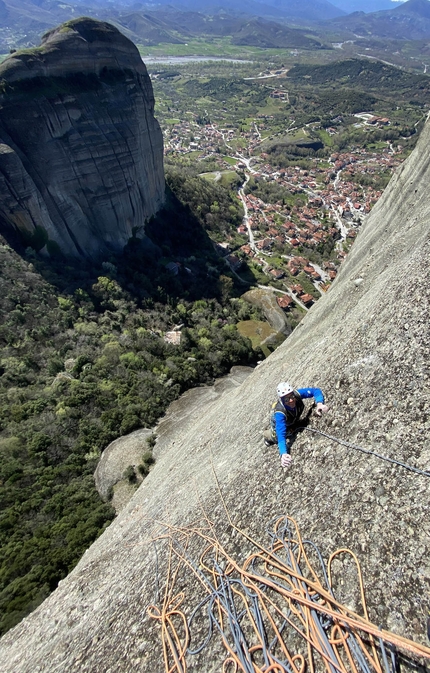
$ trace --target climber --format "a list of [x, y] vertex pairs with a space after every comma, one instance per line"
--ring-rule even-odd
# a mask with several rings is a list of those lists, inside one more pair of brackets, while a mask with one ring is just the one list
[[316, 414], [320, 416], [329, 409], [324, 403], [324, 396], [320, 388], [300, 388], [295, 390], [292, 385], [287, 382], [281, 382], [277, 387], [278, 400], [273, 403], [271, 412], [270, 423], [270, 429], [264, 433], [264, 441], [267, 446], [278, 444], [282, 467], [289, 468], [292, 462], [292, 458], [289, 452], [288, 437], [295, 425], [298, 421], [304, 409], [303, 399], [313, 398], [316, 405]]

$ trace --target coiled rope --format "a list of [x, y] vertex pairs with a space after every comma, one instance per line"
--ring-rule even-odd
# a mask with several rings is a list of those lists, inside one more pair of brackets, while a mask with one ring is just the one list
[[[239, 563], [220, 542], [210, 521], [205, 517], [205, 525], [181, 528], [162, 523], [165, 531], [156, 538], [167, 540], [169, 549], [165, 595], [162, 608], [148, 607], [149, 616], [161, 622], [165, 673], [187, 673], [186, 656], [202, 654], [215, 632], [219, 635], [227, 653], [220, 669], [224, 673], [318, 673], [324, 670], [328, 673], [396, 673], [395, 647], [418, 658], [430, 660], [430, 649], [378, 627], [369, 620], [360, 565], [354, 553], [347, 549], [340, 549], [332, 554], [325, 569], [320, 553], [313, 543], [302, 539], [296, 522], [288, 516], [276, 517], [269, 526], [270, 545], [266, 548], [234, 525], [226, 509], [229, 524], [241, 537], [235, 536], [234, 545], [245, 560]], [[359, 615], [336, 599], [333, 584], [333, 564], [340, 555], [349, 556], [355, 564], [363, 615]], [[187, 618], [187, 597], [184, 588], [176, 594], [175, 585], [177, 581], [192, 588], [193, 595], [200, 585], [205, 595], [196, 605], [189, 605]], [[199, 618], [198, 633], [205, 614], [209, 626], [199, 645], [190, 648], [194, 621]], [[313, 553], [322, 569], [322, 582], [310, 561], [306, 546]], [[196, 542], [204, 546], [197, 561], [189, 551], [196, 548]], [[174, 555], [176, 559], [176, 569], [172, 570]]]
[[430, 477], [430, 472], [425, 471], [393, 458], [382, 455], [370, 449], [365, 448], [335, 437], [329, 434], [311, 427], [303, 426], [300, 429], [323, 436], [343, 446], [354, 449], [366, 454], [375, 456], [376, 457], [387, 462], [397, 465], [407, 470], [426, 477]]

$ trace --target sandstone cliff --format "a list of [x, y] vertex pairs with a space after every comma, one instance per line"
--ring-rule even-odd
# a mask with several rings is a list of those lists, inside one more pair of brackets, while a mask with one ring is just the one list
[[107, 250], [120, 250], [134, 233], [143, 236], [145, 221], [160, 208], [164, 197], [163, 148], [161, 129], [153, 115], [154, 105], [152, 85], [137, 48], [112, 25], [84, 18], [69, 22], [45, 34], [40, 48], [14, 53], [0, 65], [0, 226], [3, 231], [18, 229], [37, 249], [46, 245], [48, 252], [54, 253], [59, 248], [67, 255], [93, 257]]
[[[265, 542], [265, 523], [278, 513], [295, 516], [304, 535], [319, 545], [325, 558], [337, 547], [348, 546], [360, 555], [372, 621], [424, 643], [430, 572], [429, 479], [309, 433], [300, 434], [293, 447], [294, 465], [289, 473], [282, 471], [276, 451], [264, 448], [261, 435], [278, 380], [289, 379], [296, 385], [319, 385], [325, 390], [331, 411], [321, 420], [312, 418], [312, 425], [340, 438], [429, 470], [430, 450], [428, 442], [430, 402], [429, 391], [429, 233], [430, 203], [428, 197], [430, 124], [426, 126], [415, 151], [395, 175], [379, 203], [370, 214], [332, 289], [312, 308], [292, 335], [238, 387], [223, 397], [207, 402], [202, 413], [197, 413], [162, 435], [156, 447], [157, 463], [132, 500], [61, 585], [35, 612], [1, 639], [0, 670], [15, 673], [51, 671], [162, 671], [163, 667], [158, 627], [146, 618], [146, 606], [154, 600], [156, 575], [152, 519], [167, 520], [172, 524], [185, 524], [200, 518], [203, 504], [223, 539], [232, 545], [212, 473], [211, 460], [235, 523]], [[189, 669], [208, 672], [222, 670], [213, 646]], [[165, 571], [165, 549], [157, 548], [160, 573]]]

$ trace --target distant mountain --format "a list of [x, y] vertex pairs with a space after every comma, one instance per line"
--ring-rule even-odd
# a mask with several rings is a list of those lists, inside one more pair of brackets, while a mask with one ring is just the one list
[[[273, 5], [284, 12], [286, 16], [294, 20], [298, 20], [307, 22], [322, 21], [341, 16], [345, 12], [326, 0], [264, 0], [266, 5]], [[236, 5], [234, 0], [232, 6]]]
[[161, 43], [182, 44], [186, 42], [186, 35], [192, 35], [186, 28], [181, 29], [179, 37], [174, 22], [167, 22], [148, 13], [134, 12], [129, 14], [121, 15], [115, 23], [119, 28], [123, 32], [140, 44], [149, 45], [155, 45]]
[[74, 0], [68, 3], [57, 0], [0, 0], [0, 53], [8, 51], [12, 47], [17, 48], [37, 45], [41, 35], [54, 26], [78, 15], [84, 15], [111, 22], [132, 41], [148, 46], [162, 43], [181, 44], [188, 41], [191, 36], [209, 35], [216, 36], [231, 36], [234, 44], [274, 48], [288, 48], [319, 49], [322, 45], [319, 38], [306, 35], [303, 30], [290, 28], [285, 25], [286, 20], [295, 23], [310, 23], [339, 16], [343, 12], [324, 0], [281, 0], [279, 5], [269, 4], [276, 0], [270, 0], [266, 3], [255, 0], [173, 0], [159, 1], [156, 7], [145, 10], [145, 3], [125, 3], [108, 6], [96, 0]]
[[236, 45], [251, 46], [256, 46], [264, 48], [293, 48], [316, 49], [323, 48], [322, 43], [315, 39], [308, 37], [298, 30], [294, 30], [280, 25], [273, 22], [266, 22], [260, 19], [253, 19], [242, 26], [232, 37], [232, 43]]
[[31, 30], [40, 27], [40, 30], [46, 30], [61, 21], [71, 17], [72, 8], [66, 4], [51, 2], [49, 7], [44, 7], [44, 3], [34, 4], [29, 0], [5, 0], [1, 5], [1, 19], [3, 28], [6, 19], [8, 27], [12, 28], [19, 27], [28, 28]]
[[[0, 0], [0, 50], [7, 51], [9, 46], [18, 48], [22, 46], [29, 46], [38, 44], [42, 35], [47, 30], [65, 21], [82, 15], [107, 19], [106, 10], [97, 6], [97, 0], [86, 0], [82, 3], [75, 0], [71, 2], [61, 2], [61, 0]], [[115, 13], [114, 9], [110, 14], [109, 19]]]
[[1, 22], [5, 22], [7, 20], [8, 14], [8, 10], [3, 0], [0, 0], [0, 20]]
[[158, 0], [157, 5], [142, 3], [142, 10], [156, 10], [163, 6], [167, 6], [185, 11], [192, 11], [212, 15], [222, 12], [227, 12], [231, 14], [241, 14], [249, 16], [283, 18], [296, 22], [309, 24], [315, 22], [327, 20], [344, 15], [343, 11], [326, 0], [202, 0]]
[[263, 48], [288, 48], [317, 49], [325, 47], [317, 38], [309, 37], [301, 30], [288, 28], [287, 26], [261, 18], [251, 18], [222, 14], [210, 16], [195, 12], [184, 12], [167, 10], [154, 12], [136, 12], [118, 16], [114, 24], [140, 44], [155, 45], [161, 42], [168, 43], [183, 43], [192, 37], [208, 35], [212, 36], [232, 36], [232, 44], [247, 46], [257, 46]]
[[405, 0], [334, 0], [332, 4], [349, 14], [350, 13], [360, 11], [368, 13], [386, 10], [391, 10], [397, 7], [400, 2], [405, 2]]
[[[137, 11], [131, 14], [120, 14], [118, 18], [118, 24], [133, 30], [140, 40], [146, 40], [157, 36], [155, 28], [163, 34], [164, 39], [153, 43], [164, 42], [173, 42], [177, 40], [186, 42], [188, 38], [200, 35], [215, 35], [222, 36], [231, 35], [240, 30], [246, 23], [248, 19], [227, 14], [220, 14], [213, 16], [208, 16], [199, 12], [184, 12], [167, 8], [156, 11], [148, 12]], [[166, 39], [167, 34], [173, 39]]]
[[412, 16], [414, 19], [417, 15], [424, 18], [430, 19], [430, 2], [427, 0], [409, 0], [402, 4], [392, 11], [396, 16]]
[[409, 0], [390, 10], [366, 14], [362, 12], [357, 12], [345, 17], [339, 17], [327, 22], [334, 30], [346, 30], [361, 36], [371, 36], [391, 39], [410, 40], [421, 40], [430, 38], [430, 0]]
[[254, 16], [276, 18], [287, 18], [287, 12], [276, 5], [272, 5], [269, 3], [259, 2], [255, 0], [158, 0], [156, 5], [148, 3], [145, 7], [148, 11], [153, 11], [164, 7], [168, 7], [174, 10], [197, 12], [208, 15], [215, 15], [221, 12], [226, 12], [231, 15], [236, 14], [245, 15], [249, 17]]

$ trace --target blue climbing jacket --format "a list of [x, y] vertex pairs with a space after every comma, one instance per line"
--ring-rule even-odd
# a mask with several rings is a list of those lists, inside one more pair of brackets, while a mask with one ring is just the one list
[[296, 397], [296, 404], [295, 408], [290, 408], [286, 406], [279, 400], [272, 405], [271, 424], [272, 432], [276, 438], [280, 454], [281, 455], [289, 453], [289, 448], [287, 442], [288, 427], [294, 424], [299, 418], [304, 408], [303, 399], [314, 398], [315, 403], [324, 403], [324, 396], [320, 388], [299, 388], [294, 393]]

